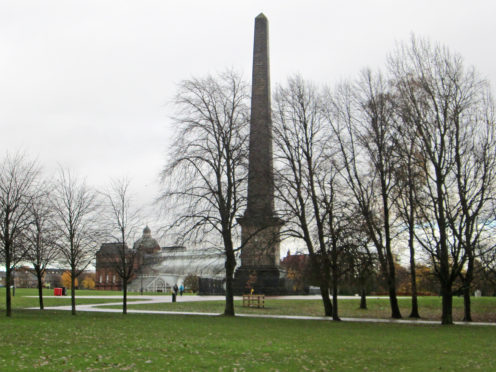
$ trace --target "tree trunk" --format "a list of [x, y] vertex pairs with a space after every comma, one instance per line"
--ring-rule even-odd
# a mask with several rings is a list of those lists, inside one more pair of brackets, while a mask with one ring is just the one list
[[123, 313], [124, 315], [127, 314], [127, 279], [122, 279], [123, 289]]
[[465, 284], [463, 289], [464, 303], [464, 316], [463, 321], [470, 322], [472, 321], [471, 312], [471, 308], [470, 289], [470, 284], [466, 283]]
[[392, 313], [391, 317], [394, 319], [400, 319], [402, 318], [398, 303], [396, 292], [395, 284], [394, 271], [393, 273], [389, 273], [388, 276], [387, 280], [389, 292], [390, 304]]
[[328, 286], [321, 285], [320, 288], [322, 298], [324, 306], [324, 315], [329, 317], [333, 315], [333, 309], [331, 301], [329, 295], [329, 290]]
[[418, 309], [418, 299], [416, 291], [416, 288], [414, 293], [414, 290], [412, 286], [412, 290], [411, 307], [412, 305], [411, 314], [410, 312], [409, 318], [414, 318], [419, 319], [420, 317]]
[[416, 272], [415, 255], [413, 230], [413, 226], [409, 226], [409, 236], [410, 260], [411, 282], [411, 289], [412, 293], [411, 304], [411, 312], [409, 316], [411, 318], [420, 318], [418, 307], [417, 289], [416, 284]]
[[436, 190], [437, 215], [437, 225], [439, 229], [439, 240], [438, 244], [439, 268], [438, 275], [441, 287], [442, 303], [442, 310], [441, 323], [444, 325], [448, 325], [453, 324], [452, 311], [452, 281], [450, 273], [450, 260], [448, 246], [448, 235], [447, 230], [448, 222], [445, 215], [445, 207], [444, 203], [446, 199], [445, 194], [443, 190], [445, 178], [442, 171], [441, 166], [436, 164], [435, 172], [436, 176]]
[[387, 190], [385, 179], [381, 175], [381, 191], [383, 203], [385, 246], [385, 251], [387, 258], [387, 269], [386, 271], [391, 309], [391, 317], [394, 319], [398, 319], [402, 318], [397, 299], [396, 292], [396, 288], [395, 269], [394, 260], [391, 249], [390, 217], [390, 213], [389, 196]]
[[463, 285], [464, 307], [464, 316], [463, 321], [472, 321], [471, 312], [471, 302], [470, 298], [471, 286], [473, 279], [474, 267], [474, 263], [475, 259], [474, 258], [473, 251], [469, 249], [468, 256], [468, 260], [467, 271], [464, 277], [462, 277]]
[[7, 317], [11, 317], [12, 313], [11, 296], [10, 288], [11, 286], [11, 276], [10, 261], [9, 259], [7, 263], [6, 261], [6, 315]]
[[71, 311], [72, 315], [76, 315], [76, 310], [75, 291], [75, 279], [76, 281], [75, 274], [75, 269], [71, 270]]
[[361, 309], [367, 309], [366, 294], [366, 290], [364, 285], [362, 285], [361, 291], [360, 308]]
[[333, 290], [332, 288], [333, 294], [333, 299], [332, 303], [333, 305], [332, 310], [332, 314], [333, 320], [338, 321], [340, 321], [341, 320], [338, 315], [338, 295], [337, 280], [333, 280]]
[[39, 305], [41, 311], [42, 310], [44, 309], [43, 296], [42, 276], [42, 272], [40, 270], [36, 270], [38, 286]]
[[389, 245], [386, 241], [386, 247], [383, 247], [385, 255], [381, 253], [381, 249], [379, 249], [380, 244], [376, 244], [380, 264], [388, 289], [391, 311], [391, 317], [395, 319], [399, 319], [402, 317], [400, 312], [396, 294], [395, 275], [394, 259], [390, 247], [390, 242]]
[[314, 256], [314, 266], [320, 270], [320, 289], [323, 302], [324, 306], [324, 315], [329, 317], [333, 315], [333, 308], [329, 294], [330, 278], [330, 270], [328, 262], [324, 257], [320, 257], [321, 262], [317, 262], [316, 256]]
[[226, 301], [224, 315], [227, 316], [234, 316], [235, 314], [233, 296], [233, 279], [234, 271], [236, 263], [235, 258], [233, 252], [227, 252], [225, 265], [226, 271]]
[[408, 153], [409, 154], [407, 163], [408, 175], [408, 207], [407, 211], [408, 215], [408, 226], [409, 238], [408, 242], [410, 254], [411, 291], [412, 295], [411, 302], [411, 312], [409, 316], [411, 318], [420, 318], [418, 307], [417, 289], [416, 282], [416, 273], [415, 250], [415, 238], [414, 234], [416, 201], [415, 198], [415, 175], [412, 155], [415, 150], [414, 140], [410, 145], [410, 149]]
[[338, 311], [338, 284], [337, 271], [338, 271], [335, 263], [333, 263], [332, 268], [333, 273], [332, 278], [332, 313], [333, 320], [338, 321], [342, 320], [339, 318]]
[[449, 325], [453, 324], [452, 311], [452, 289], [450, 283], [441, 283], [442, 306], [442, 317], [441, 321], [443, 325]]
[[[332, 312], [332, 316], [334, 321], [340, 321], [338, 313], [338, 279], [339, 275], [338, 260], [338, 251], [337, 238], [333, 237], [331, 256], [332, 286], [332, 306], [333, 304]], [[331, 227], [331, 231], [336, 232], [332, 228], [332, 223], [330, 223]]]

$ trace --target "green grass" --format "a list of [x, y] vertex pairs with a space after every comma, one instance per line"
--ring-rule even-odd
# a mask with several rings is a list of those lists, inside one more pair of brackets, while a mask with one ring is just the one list
[[467, 327], [419, 326], [388, 324], [339, 323], [328, 321], [304, 321], [296, 320], [156, 315], [136, 314], [80, 313], [75, 317], [66, 312], [17, 310], [12, 318], [0, 317], [0, 370], [5, 371], [31, 370], [50, 371], [107, 370], [172, 371], [299, 371], [305, 370], [326, 371], [334, 370], [405, 371], [452, 370], [496, 370], [496, 357], [494, 350], [496, 327]]
[[[30, 297], [33, 296], [38, 296], [38, 289], [16, 289], [16, 296], [12, 296], [12, 306], [13, 310], [31, 307], [39, 307], [39, 302], [38, 297]], [[119, 295], [119, 292], [111, 291], [102, 291], [104, 293], [99, 293], [100, 291], [76, 290], [76, 305], [118, 302], [120, 299], [108, 299], [104, 298], [98, 299], [92, 299], [78, 298], [78, 296], [93, 295]], [[44, 307], [70, 305], [71, 303], [70, 291], [68, 291], [67, 296], [64, 296], [52, 298], [45, 296], [53, 296], [53, 290], [43, 290], [44, 302]], [[5, 299], [6, 293], [6, 288], [0, 288], [0, 314], [6, 310], [6, 301]], [[127, 301], [131, 302], [134, 300], [129, 300]]]
[[[264, 309], [242, 307], [241, 301], [235, 301], [235, 311], [238, 313], [255, 314], [323, 316], [322, 300], [280, 300], [267, 298]], [[390, 307], [388, 299], [367, 299], [368, 309], [364, 310], [359, 309], [359, 298], [355, 299], [344, 299], [339, 301], [339, 316], [344, 317], [369, 318], [390, 318]], [[225, 301], [184, 302], [170, 303], [133, 305], [132, 302], [137, 300], [128, 299], [130, 309], [173, 311], [223, 313]], [[496, 297], [472, 298], [472, 315], [474, 321], [496, 322]], [[439, 320], [441, 315], [441, 298], [433, 295], [428, 297], [419, 297], [420, 314], [422, 319], [433, 320]], [[107, 295], [120, 296], [122, 292], [112, 291], [77, 290], [76, 295], [76, 304], [103, 304], [113, 302], [119, 302], [121, 298], [113, 299], [89, 299], [79, 298], [79, 296], [102, 296]], [[38, 306], [38, 299], [30, 296], [37, 296], [37, 289], [16, 289], [16, 295], [13, 299], [13, 310]], [[463, 319], [463, 298], [454, 296], [453, 313], [454, 321]], [[70, 291], [66, 297], [48, 298], [43, 299], [45, 306], [70, 305]], [[409, 298], [400, 298], [399, 302], [401, 311], [404, 318], [409, 316], [411, 303]], [[5, 310], [5, 288], [0, 288], [0, 313]], [[44, 296], [53, 296], [53, 290], [44, 290]], [[111, 308], [122, 308], [119, 306], [111, 306]]]
[[[0, 315], [0, 370], [5, 371], [31, 370], [50, 371], [108, 370], [171, 371], [298, 371], [306, 370], [325, 371], [335, 370], [405, 371], [444, 370], [496, 370], [496, 357], [494, 351], [496, 327], [427, 326], [391, 324], [344, 323], [340, 322], [252, 318], [240, 318], [135, 314], [93, 313], [80, 312], [75, 317], [64, 311], [32, 311], [20, 309], [27, 306], [37, 306], [37, 298], [24, 297], [36, 295], [36, 290], [17, 290], [12, 318]], [[266, 299], [266, 309], [242, 308], [237, 300], [237, 312], [262, 314], [322, 315], [321, 300], [284, 300]], [[201, 302], [131, 305], [131, 308], [222, 313], [224, 301], [205, 301]], [[389, 301], [369, 299], [369, 310], [358, 310], [358, 300], [340, 300], [341, 316], [389, 317]], [[495, 317], [496, 298], [477, 298], [473, 300], [474, 315], [486, 318]], [[440, 308], [440, 299], [436, 297], [422, 297], [420, 301], [422, 315], [435, 317]], [[70, 298], [45, 298], [46, 305], [69, 304]], [[90, 295], [118, 295], [120, 292], [77, 291], [77, 296]], [[116, 299], [79, 299], [78, 303], [102, 303]], [[403, 315], [408, 315], [409, 299], [400, 299]], [[455, 298], [455, 314], [463, 309], [461, 298]], [[0, 311], [5, 310], [4, 299], [0, 299]], [[5, 289], [0, 289], [0, 296], [5, 297]]]
[[[242, 307], [242, 301], [235, 301], [235, 311], [239, 313], [256, 314], [289, 315], [323, 316], [323, 305], [321, 300], [279, 300], [270, 298], [265, 300], [265, 309]], [[372, 318], [389, 318], [391, 313], [388, 299], [367, 299], [368, 310], [359, 310], [359, 299], [343, 299], [338, 302], [340, 317]], [[225, 305], [225, 301], [207, 301], [203, 302], [187, 302], [129, 305], [129, 309], [159, 310], [168, 311], [180, 311], [222, 313]], [[474, 321], [496, 322], [496, 297], [481, 297], [472, 299], [472, 315]], [[441, 297], [419, 297], [419, 304], [421, 319], [439, 320], [441, 316]], [[453, 307], [454, 320], [463, 320], [463, 299], [455, 296]], [[408, 317], [411, 309], [410, 299], [398, 299], [403, 317]]]

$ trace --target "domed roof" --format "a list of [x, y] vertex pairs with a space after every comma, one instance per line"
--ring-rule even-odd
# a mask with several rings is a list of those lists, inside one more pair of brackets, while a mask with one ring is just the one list
[[146, 226], [143, 231], [143, 236], [134, 243], [133, 248], [141, 252], [149, 254], [159, 252], [160, 250], [160, 246], [157, 241], [151, 236], [151, 232], [150, 227]]

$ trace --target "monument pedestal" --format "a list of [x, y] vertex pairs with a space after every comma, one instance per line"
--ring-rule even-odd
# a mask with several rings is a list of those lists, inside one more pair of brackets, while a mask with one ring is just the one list
[[262, 294], [270, 296], [288, 294], [288, 290], [286, 287], [286, 272], [282, 269], [278, 267], [256, 267], [242, 266], [236, 270], [234, 280], [233, 290], [235, 295], [249, 294], [253, 288], [255, 294]]
[[242, 228], [242, 239], [244, 245], [241, 251], [241, 266], [236, 270], [234, 280], [234, 295], [249, 294], [252, 288], [256, 294], [273, 295], [283, 295], [288, 293], [286, 286], [286, 271], [280, 268], [280, 251], [279, 247], [280, 237], [279, 232], [283, 222], [278, 217], [245, 217], [237, 219]]

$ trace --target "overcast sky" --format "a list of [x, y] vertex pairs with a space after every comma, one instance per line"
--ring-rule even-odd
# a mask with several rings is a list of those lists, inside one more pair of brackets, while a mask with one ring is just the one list
[[[0, 8], [0, 153], [23, 151], [38, 159], [49, 174], [60, 164], [87, 178], [87, 182], [100, 188], [113, 177], [130, 176], [141, 204], [151, 204], [159, 191], [158, 176], [165, 161], [173, 129], [169, 118], [172, 113], [171, 99], [180, 80], [215, 73], [231, 67], [250, 78], [254, 19], [261, 11], [269, 18], [271, 72], [272, 86], [284, 82], [290, 74], [300, 73], [304, 78], [331, 86], [346, 78], [352, 78], [364, 67], [378, 68], [384, 66], [386, 56], [394, 47], [396, 42], [407, 41], [412, 33], [446, 45], [463, 56], [467, 65], [472, 65], [494, 85], [496, 81], [495, 20], [495, 4], [491, 1], [422, 0], [360, 1], [232, 1], [141, 1], [1, 0]], [[154, 217], [150, 215], [145, 222], [154, 225]]]

